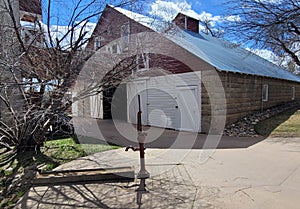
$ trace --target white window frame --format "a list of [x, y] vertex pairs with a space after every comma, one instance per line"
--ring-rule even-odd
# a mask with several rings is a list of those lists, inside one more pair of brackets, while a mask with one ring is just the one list
[[130, 25], [129, 22], [126, 23], [121, 26], [121, 31], [122, 47], [122, 51], [124, 51], [128, 50], [129, 42], [130, 29]]
[[101, 41], [104, 39], [100, 36], [99, 36], [95, 38], [94, 41], [94, 50], [98, 50], [101, 46]]
[[[144, 70], [149, 70], [150, 66], [150, 58], [149, 53], [143, 53], [139, 55], [136, 55], [136, 62], [137, 66], [136, 69], [138, 72], [146, 71]], [[144, 67], [142, 68], [140, 68], [139, 63], [140, 65], [140, 60], [141, 60]]]
[[264, 101], [264, 102], [268, 101], [269, 93], [269, 88], [268, 84], [264, 84], [262, 88], [262, 101]]
[[292, 100], [295, 100], [295, 86], [292, 86], [291, 91], [292, 91], [291, 94], [292, 94], [291, 97]]
[[143, 63], [142, 64], [144, 65], [144, 69], [149, 69], [150, 66], [149, 65], [150, 60], [149, 53], [143, 53], [142, 52], [141, 57]]

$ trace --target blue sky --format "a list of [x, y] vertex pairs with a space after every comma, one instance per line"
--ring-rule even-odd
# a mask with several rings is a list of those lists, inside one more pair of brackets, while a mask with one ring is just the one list
[[192, 5], [192, 9], [199, 13], [204, 12], [202, 11], [208, 12], [214, 15], [221, 15], [224, 11], [224, 9], [221, 4], [224, 2], [227, 2], [224, 0], [201, 0], [203, 1], [198, 0], [194, 0], [192, 1], [187, 1]]
[[[221, 4], [227, 0], [187, 0], [183, 1], [177, 0], [167, 0], [163, 2], [171, 2], [175, 4], [185, 3], [191, 6], [191, 9], [200, 14], [200, 13], [205, 12], [210, 13], [213, 15], [221, 15], [224, 11], [224, 10]], [[53, 7], [52, 8], [52, 15], [51, 24], [67, 25], [67, 19], [69, 19], [70, 15], [73, 10], [74, 6], [74, 0], [52, 0]], [[92, 12], [96, 11], [97, 7], [99, 8], [98, 11], [105, 6], [106, 3], [114, 5], [121, 1], [115, 0], [105, 1], [99, 0], [99, 4], [95, 4], [98, 6], [93, 6], [94, 11]], [[155, 2], [157, 2], [157, 0], [147, 0], [145, 1], [147, 2], [142, 4], [147, 4], [147, 7], [143, 7], [145, 8], [149, 8]], [[47, 7], [46, 3], [47, 5], [48, 0], [41, 0], [44, 2], [43, 5], [44, 11]], [[86, 4], [91, 1], [89, 0], [83, 0], [84, 4]], [[97, 18], [95, 18], [91, 21], [96, 22]], [[144, 11], [144, 13], [150, 12], [148, 11]], [[46, 18], [44, 18], [45, 22]]]
[[[178, 5], [184, 5], [182, 4], [188, 5], [192, 8], [189, 8], [194, 12], [198, 14], [207, 13], [211, 14], [213, 16], [221, 16], [225, 14], [226, 13], [226, 9], [224, 7], [223, 3], [229, 0], [186, 0], [182, 1], [178, 0], [154, 0], [150, 2], [149, 3], [150, 6], [159, 2], [165, 2], [169, 3], [170, 6], [172, 3], [179, 6], [180, 9], [180, 6]], [[185, 10], [187, 9], [183, 8], [181, 9]]]
[[[147, 14], [148, 13], [157, 13], [157, 17], [158, 16], [169, 21], [173, 19], [177, 14], [179, 12], [184, 12], [184, 13], [197, 18], [201, 20], [206, 19], [211, 20], [214, 25], [222, 24], [222, 21], [227, 20], [232, 21], [236, 21], [235, 17], [221, 17], [226, 13], [226, 9], [222, 4], [228, 0], [171, 0], [144, 0], [142, 4], [143, 11], [139, 10], [138, 14], [139, 13]], [[64, 31], [64, 26], [68, 25], [68, 21], [74, 8], [74, 2], [77, 2], [79, 0], [51, 0], [53, 4], [51, 18], [51, 23], [53, 30], [52, 32], [58, 36], [61, 31]], [[99, 0], [95, 0], [99, 3], [93, 6], [89, 12], [92, 13], [96, 11], [102, 11], [106, 4], [116, 5], [122, 1], [129, 1], [127, 0], [111, 0], [107, 1]], [[257, 50], [254, 52], [270, 60], [274, 60], [273, 55], [270, 51], [264, 50]], [[42, 0], [43, 4], [43, 8], [45, 13], [48, 4], [44, 4], [50, 0]], [[89, 32], [91, 33], [95, 24], [89, 24]], [[92, 0], [81, 0], [85, 5]], [[95, 17], [91, 22], [96, 23], [99, 17]], [[171, 15], [163, 12], [165, 7]], [[81, 16], [85, 18], [88, 13]], [[136, 7], [140, 8], [139, 6], [140, 0]], [[46, 22], [45, 17], [43, 22]], [[134, 8], [135, 6], [130, 7]]]

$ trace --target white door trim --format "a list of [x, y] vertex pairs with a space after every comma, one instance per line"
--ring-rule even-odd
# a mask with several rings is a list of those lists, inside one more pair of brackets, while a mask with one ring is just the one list
[[[177, 98], [177, 106], [178, 106], [176, 115], [177, 119], [177, 126], [176, 130], [199, 132], [201, 131], [201, 100], [200, 89], [200, 85], [190, 85], [186, 86], [176, 86]], [[189, 103], [187, 103], [180, 93], [181, 90], [193, 90], [195, 91], [194, 96]], [[193, 126], [189, 128], [182, 128], [183, 116], [188, 116], [188, 120], [193, 121]], [[186, 108], [186, 112], [184, 113], [179, 110], [181, 109], [182, 111], [185, 106]], [[184, 103], [184, 107], [180, 107], [180, 102]], [[195, 105], [192, 108], [191, 105]]]
[[[142, 124], [144, 125], [148, 125], [148, 121], [147, 102], [148, 98], [147, 85], [147, 79], [136, 79], [138, 80], [134, 80], [127, 83], [127, 121], [129, 122], [133, 122], [137, 119], [131, 120], [131, 117], [134, 117], [130, 111], [130, 106], [131, 100], [135, 97], [133, 96], [140, 94], [138, 93], [144, 91], [144, 95], [142, 95], [141, 102], [142, 109], [141, 107], [142, 115]], [[143, 87], [138, 89], [137, 86], [138, 84], [142, 84]], [[138, 108], [137, 105], [136, 108]], [[132, 90], [134, 91], [129, 91]]]

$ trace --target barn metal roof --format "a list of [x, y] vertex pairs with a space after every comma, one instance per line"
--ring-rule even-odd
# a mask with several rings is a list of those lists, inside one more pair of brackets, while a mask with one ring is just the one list
[[178, 45], [210, 64], [219, 70], [224, 71], [247, 74], [252, 75], [256, 75], [275, 78], [288, 80], [293, 81], [300, 82], [300, 77], [278, 66], [255, 54], [241, 47], [231, 43], [210, 36], [202, 33], [196, 33], [184, 30], [179, 30], [176, 34], [172, 35], [167, 35], [169, 39], [176, 43]]
[[[166, 34], [166, 37], [181, 47], [205, 61], [219, 70], [222, 71], [238, 73], [268, 77], [293, 81], [300, 82], [300, 77], [278, 66], [255, 54], [241, 47], [229, 42], [216, 38], [210, 36], [203, 33], [196, 33], [178, 28], [174, 34], [174, 30], [170, 34]], [[121, 8], [115, 7], [116, 10], [128, 17], [151, 29], [155, 30], [157, 24], [157, 20]]]

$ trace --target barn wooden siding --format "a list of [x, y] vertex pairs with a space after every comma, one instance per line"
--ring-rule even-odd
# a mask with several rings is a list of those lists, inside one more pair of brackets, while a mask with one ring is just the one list
[[132, 34], [136, 34], [142, 32], [151, 32], [152, 30], [129, 18], [122, 14], [116, 10], [107, 6], [103, 12], [102, 15], [99, 20], [94, 31], [93, 32], [91, 39], [88, 43], [86, 48], [89, 49], [94, 50], [95, 38], [101, 36], [102, 38], [100, 47], [104, 46], [109, 43], [121, 37], [121, 27], [126, 24], [129, 24], [129, 33]]
[[[274, 106], [286, 103], [286, 104], [300, 101], [300, 84], [296, 82], [258, 76], [227, 72], [216, 71], [221, 81], [225, 92], [227, 113], [226, 118], [226, 124], [229, 124], [246, 115], [254, 111], [265, 109]], [[210, 71], [204, 71], [202, 75], [202, 132], [208, 132], [211, 121], [211, 103], [206, 89], [203, 82], [212, 83], [216, 82], [216, 79]], [[264, 84], [268, 84], [268, 101], [262, 101], [262, 89]], [[217, 106], [218, 114], [223, 114], [225, 106], [220, 102]], [[292, 87], [295, 87], [295, 99], [292, 101]], [[222, 92], [216, 89], [214, 94], [219, 94]]]

